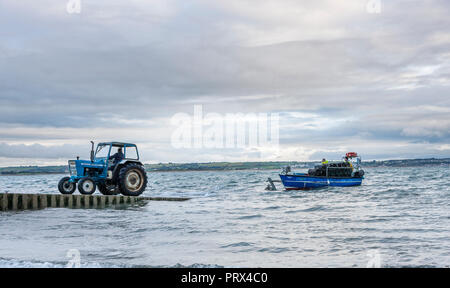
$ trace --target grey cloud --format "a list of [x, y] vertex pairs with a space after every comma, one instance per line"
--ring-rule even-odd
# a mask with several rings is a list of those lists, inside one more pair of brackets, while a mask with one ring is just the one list
[[[290, 128], [282, 128], [280, 135], [283, 145], [320, 146], [326, 152], [336, 138], [341, 141], [354, 139], [437, 143], [449, 143], [449, 112], [416, 107], [450, 107], [450, 33], [449, 4], [444, 1], [400, 1], [385, 3], [381, 14], [366, 14], [364, 1], [356, 1], [336, 6], [330, 1], [305, 4], [275, 2], [285, 8], [280, 15], [263, 5], [250, 9], [239, 1], [227, 3], [194, 1], [191, 5], [182, 5], [181, 1], [155, 2], [153, 6], [142, 3], [124, 4], [117, 0], [106, 6], [100, 2], [87, 2], [80, 15], [67, 15], [64, 6], [53, 1], [31, 2], [26, 4], [3, 3], [0, 12], [0, 126], [14, 125], [37, 128], [60, 127], [83, 129], [115, 126], [121, 119], [146, 120], [169, 117], [178, 112], [192, 113], [193, 103], [204, 104], [205, 111], [224, 113], [309, 111], [338, 124], [330, 128], [304, 129], [303, 125], [307, 120], [283, 115]], [[288, 5], [294, 5], [300, 12], [286, 13]], [[122, 121], [121, 127], [136, 127], [132, 122]], [[33, 136], [25, 140], [38, 142], [46, 138]], [[315, 12], [328, 18], [309, 19]], [[5, 132], [0, 139], [8, 140], [10, 136]], [[327, 9], [331, 4], [336, 10], [331, 13]]]
[[[0, 157], [11, 158], [27, 158], [50, 159], [62, 159], [75, 158], [76, 155], [86, 157], [89, 155], [89, 150], [88, 146], [74, 145], [67, 144], [63, 145], [55, 145], [50, 147], [38, 144], [28, 145], [20, 144], [12, 145], [4, 143], [0, 143]], [[81, 155], [76, 153], [80, 153], [81, 151]]]

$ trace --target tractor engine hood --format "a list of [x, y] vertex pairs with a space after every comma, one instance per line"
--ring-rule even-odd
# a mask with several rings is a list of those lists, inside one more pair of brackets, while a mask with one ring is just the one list
[[92, 162], [89, 160], [70, 160], [68, 161], [69, 165], [69, 170], [71, 175], [74, 176], [80, 176], [84, 175], [85, 168], [92, 168], [103, 169], [104, 167], [104, 161]]
[[75, 160], [77, 167], [79, 166], [85, 168], [103, 168], [104, 166], [104, 162], [102, 161], [96, 162], [92, 162], [89, 160]]

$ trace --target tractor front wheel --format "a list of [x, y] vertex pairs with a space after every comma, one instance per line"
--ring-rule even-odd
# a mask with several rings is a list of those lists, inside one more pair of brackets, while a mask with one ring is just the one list
[[130, 164], [120, 169], [119, 178], [119, 185], [121, 193], [126, 196], [138, 196], [143, 193], [147, 185], [147, 176], [145, 171], [142, 165], [134, 164]]
[[58, 190], [63, 194], [71, 194], [75, 191], [76, 187], [76, 184], [72, 182], [68, 181], [70, 180], [70, 177], [65, 177], [61, 179], [58, 184]]
[[96, 185], [94, 180], [92, 178], [88, 177], [85, 177], [81, 179], [78, 184], [78, 189], [81, 194], [86, 195], [90, 195], [94, 193], [96, 189]]

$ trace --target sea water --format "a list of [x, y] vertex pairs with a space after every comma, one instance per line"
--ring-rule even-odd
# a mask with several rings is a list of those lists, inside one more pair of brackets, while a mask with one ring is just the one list
[[[361, 187], [332, 188], [304, 191], [284, 191], [280, 182], [277, 191], [265, 191], [267, 177], [277, 179], [278, 171], [239, 171], [165, 172], [149, 173], [149, 184], [144, 196], [168, 196], [193, 198], [185, 202], [171, 202], [153, 201], [144, 206], [129, 206], [119, 209], [82, 209], [50, 208], [38, 211], [0, 212], [0, 267], [66, 267], [73, 259], [73, 251], [78, 252], [80, 267], [380, 267], [450, 267], [450, 170], [448, 166], [405, 168], [366, 168], [366, 178]], [[57, 193], [57, 182], [63, 175], [0, 176], [0, 193]]]

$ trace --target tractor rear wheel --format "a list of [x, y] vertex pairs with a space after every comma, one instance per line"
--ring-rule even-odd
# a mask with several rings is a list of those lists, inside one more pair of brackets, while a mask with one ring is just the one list
[[90, 195], [94, 193], [96, 188], [96, 186], [95, 181], [91, 178], [89, 177], [85, 177], [81, 179], [78, 184], [78, 189], [81, 194], [86, 195]]
[[136, 164], [130, 164], [120, 169], [119, 176], [119, 185], [121, 193], [126, 196], [138, 196], [143, 193], [147, 185], [147, 180], [148, 182], [147, 176], [145, 170], [142, 165]]
[[65, 177], [61, 179], [58, 184], [58, 190], [63, 194], [71, 194], [75, 191], [76, 187], [76, 184], [72, 182], [68, 181], [70, 180], [70, 177]]
[[98, 183], [97, 187], [101, 194], [106, 195], [116, 195], [120, 193], [117, 189], [112, 190], [108, 189], [105, 183]]

